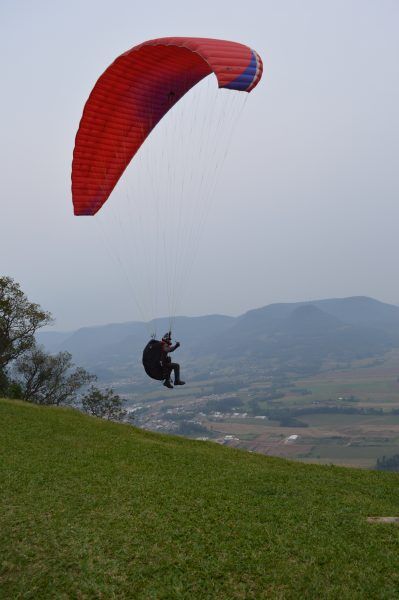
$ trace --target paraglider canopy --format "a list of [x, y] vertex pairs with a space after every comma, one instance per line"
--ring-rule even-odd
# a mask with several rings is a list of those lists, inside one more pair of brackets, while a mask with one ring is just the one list
[[122, 174], [146, 138], [159, 121], [194, 85], [213, 72], [217, 79], [219, 87], [232, 90], [250, 92], [260, 81], [263, 69], [261, 59], [257, 53], [247, 46], [235, 42], [203, 38], [172, 37], [147, 41], [122, 54], [109, 66], [96, 83], [85, 106], [76, 139], [72, 167], [72, 192], [75, 215], [94, 215], [108, 198]]

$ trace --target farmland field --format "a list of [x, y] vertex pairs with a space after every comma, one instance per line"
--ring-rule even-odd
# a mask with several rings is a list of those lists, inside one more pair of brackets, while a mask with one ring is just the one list
[[[387, 354], [383, 360], [371, 362], [359, 361], [348, 368], [321, 372], [313, 377], [299, 378], [285, 378], [259, 377], [253, 381], [232, 387], [230, 379], [226, 380], [227, 393], [217, 393], [213, 390], [221, 386], [220, 380], [207, 380], [169, 394], [158, 388], [142, 397], [148, 416], [138, 425], [159, 431], [177, 432], [177, 425], [172, 425], [174, 413], [177, 424], [185, 419], [194, 420], [202, 428], [201, 437], [207, 437], [220, 443], [268, 455], [287, 457], [305, 461], [374, 468], [378, 458], [399, 454], [399, 353], [395, 351]], [[212, 413], [223, 399], [237, 399], [237, 408]], [[168, 421], [162, 420], [169, 411]], [[194, 431], [190, 437], [197, 437]]]
[[[307, 462], [342, 464], [367, 468], [373, 468], [378, 458], [399, 453], [399, 414], [393, 414], [392, 409], [399, 409], [399, 385], [398, 381], [399, 365], [398, 356], [389, 354], [384, 364], [368, 367], [362, 365], [350, 369], [323, 373], [311, 378], [299, 379], [282, 398], [272, 402], [272, 408], [304, 411], [298, 417], [305, 427], [281, 427], [278, 421], [265, 420], [260, 422], [252, 419], [251, 423], [226, 422], [211, 425], [212, 429], [216, 429], [222, 434], [229, 434], [238, 437], [243, 446], [251, 450], [271, 455], [294, 457]], [[349, 414], [333, 411], [353, 408], [358, 414]], [[375, 409], [382, 414], [359, 414], [362, 410], [369, 411]], [[330, 407], [331, 412], [317, 412], [318, 407]], [[259, 405], [263, 408], [271, 405], [260, 398]], [[293, 442], [287, 439], [292, 435], [298, 436]], [[236, 441], [230, 445], [239, 445]], [[301, 393], [295, 394], [296, 388]]]

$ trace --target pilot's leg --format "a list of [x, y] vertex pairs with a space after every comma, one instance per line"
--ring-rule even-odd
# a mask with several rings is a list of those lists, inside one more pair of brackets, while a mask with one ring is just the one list
[[170, 366], [171, 368], [174, 372], [174, 385], [183, 385], [186, 383], [180, 380], [180, 365], [177, 363], [171, 363]]

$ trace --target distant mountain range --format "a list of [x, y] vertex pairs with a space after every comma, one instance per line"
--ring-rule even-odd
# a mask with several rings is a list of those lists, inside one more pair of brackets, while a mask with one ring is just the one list
[[[329, 299], [306, 302], [273, 304], [249, 311], [237, 318], [221, 315], [211, 315], [199, 317], [176, 317], [173, 336], [182, 342], [178, 358], [193, 367], [200, 365], [205, 374], [207, 369], [234, 364], [256, 365], [260, 368], [304, 372], [316, 372], [325, 361], [342, 362], [381, 355], [394, 347], [399, 347], [399, 307], [381, 302], [367, 297], [351, 297], [339, 299]], [[141, 373], [141, 352], [152, 331], [157, 331], [159, 337], [169, 328], [169, 319], [158, 319], [150, 323], [130, 322], [83, 328], [67, 333], [52, 331], [39, 332], [37, 339], [50, 352], [66, 350], [72, 354], [75, 362], [95, 372], [103, 379], [123, 378], [134, 372]]]

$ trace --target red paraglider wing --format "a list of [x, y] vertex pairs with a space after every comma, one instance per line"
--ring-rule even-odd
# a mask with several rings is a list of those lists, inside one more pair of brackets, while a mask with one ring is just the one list
[[216, 75], [219, 87], [250, 92], [258, 83], [262, 75], [262, 62], [258, 54], [247, 46], [234, 42], [202, 38], [163, 38], [149, 41], [135, 47], [118, 57], [98, 79], [85, 106], [75, 142], [72, 169], [72, 192], [75, 215], [94, 215], [106, 201], [127, 166], [153, 128], [168, 111], [187, 91], [212, 72]]

